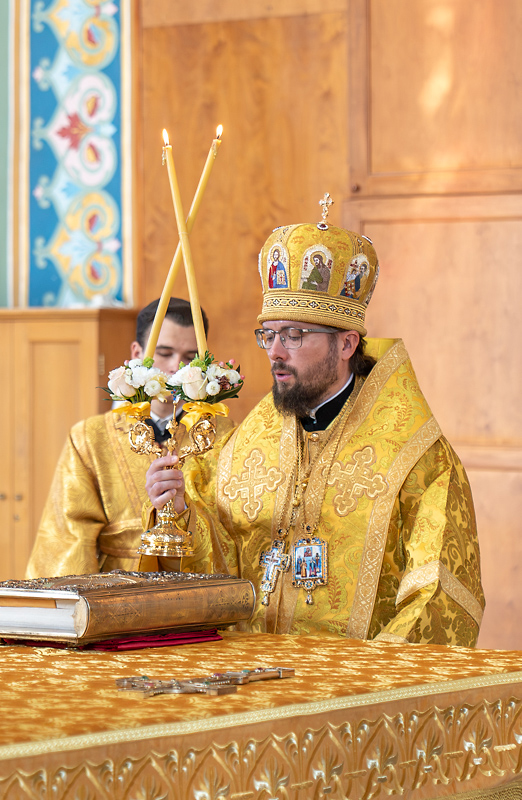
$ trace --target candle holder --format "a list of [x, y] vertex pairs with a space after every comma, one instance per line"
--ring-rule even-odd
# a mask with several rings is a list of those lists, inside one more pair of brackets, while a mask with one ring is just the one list
[[[174, 508], [174, 501], [170, 500], [162, 509], [157, 511], [157, 524], [150, 529], [142, 533], [140, 546], [137, 550], [138, 554], [168, 557], [177, 557], [190, 556], [194, 554], [192, 535], [191, 531], [185, 531], [176, 524], [179, 517]], [[216, 420], [209, 414], [203, 414], [188, 431], [190, 445], [180, 448], [178, 442], [180, 427], [174, 417], [167, 426], [171, 436], [166, 445], [169, 452], [178, 451], [179, 461], [177, 466], [182, 467], [186, 458], [192, 455], [199, 455], [213, 448], [216, 435]], [[137, 453], [154, 453], [161, 456], [161, 448], [155, 443], [152, 428], [142, 421], [137, 421], [129, 431], [129, 439], [131, 447]], [[150, 434], [143, 430], [143, 426], [149, 429]]]
[[[190, 442], [188, 446], [181, 447], [180, 426], [174, 418], [166, 425], [172, 436], [165, 444], [169, 452], [177, 451], [179, 459], [178, 467], [182, 468], [187, 457], [200, 455], [212, 449], [215, 443], [217, 426], [216, 416], [228, 416], [228, 407], [221, 401], [236, 397], [243, 385], [243, 376], [234, 367], [234, 361], [216, 363], [212, 354], [206, 351], [202, 357], [198, 355], [187, 365], [182, 365], [175, 374], [169, 377], [166, 388], [171, 389], [177, 400], [184, 401], [183, 409], [186, 413], [182, 420], [183, 427], [187, 429]], [[142, 534], [139, 554], [172, 557], [191, 556], [194, 552], [191, 532], [182, 530], [177, 524], [179, 516], [175, 511], [173, 501], [169, 501], [162, 509], [157, 511], [157, 524]], [[157, 453], [159, 447], [154, 441], [152, 430], [146, 431], [137, 423], [130, 432], [131, 447], [137, 452]]]
[[[206, 350], [203, 357], [196, 356], [188, 365], [181, 366], [174, 375], [168, 375], [153, 366], [153, 359], [147, 355], [144, 359], [133, 359], [109, 373], [108, 385], [105, 390], [112, 401], [118, 401], [117, 413], [123, 413], [135, 419], [129, 430], [129, 442], [133, 452], [160, 457], [165, 451], [155, 440], [153, 428], [146, 422], [151, 413], [151, 401], [156, 399], [165, 401], [174, 395], [176, 403], [182, 401], [185, 414], [182, 419], [183, 428], [188, 431], [189, 445], [182, 446], [181, 428], [174, 417], [166, 426], [171, 436], [164, 445], [170, 453], [177, 451], [179, 460], [177, 466], [182, 467], [187, 457], [201, 455], [214, 447], [217, 429], [216, 416], [228, 416], [228, 407], [221, 401], [236, 397], [243, 385], [243, 376], [234, 367], [234, 360], [216, 363], [212, 354]], [[142, 534], [139, 554], [169, 557], [193, 556], [192, 532], [181, 529], [177, 524], [180, 515], [176, 513], [173, 502], [169, 501], [157, 514], [158, 522], [155, 526]]]

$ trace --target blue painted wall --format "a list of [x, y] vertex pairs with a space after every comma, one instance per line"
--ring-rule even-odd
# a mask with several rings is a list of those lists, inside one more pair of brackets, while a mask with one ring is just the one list
[[102, 306], [122, 301], [121, 164], [121, 140], [120, 3], [116, 0], [101, 0], [97, 3], [80, 0], [31, 0], [30, 58], [31, 83], [30, 88], [29, 235], [28, 306]]
[[[9, 154], [9, 114], [10, 68], [15, 75], [15, 65], [28, 64], [27, 86], [13, 86], [13, 91], [29, 98], [28, 130], [13, 128], [19, 144], [21, 175], [28, 175], [28, 186], [15, 186], [21, 196], [19, 228], [25, 238], [18, 269], [28, 293], [17, 299], [17, 305], [60, 307], [117, 305], [125, 302], [123, 274], [122, 196], [121, 15], [125, 0], [27, 0], [28, 15], [21, 17], [20, 24], [26, 27], [21, 37], [10, 36], [9, 15], [19, 13], [23, 3], [2, 1], [0, 5], [0, 306], [12, 305], [8, 257], [8, 228], [9, 180], [17, 177], [8, 174]], [[27, 42], [29, 52], [16, 52], [20, 41]], [[16, 124], [26, 124], [23, 114]]]

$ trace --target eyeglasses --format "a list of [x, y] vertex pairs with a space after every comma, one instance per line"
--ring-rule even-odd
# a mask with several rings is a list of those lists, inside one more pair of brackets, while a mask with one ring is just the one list
[[276, 335], [279, 335], [282, 346], [286, 349], [297, 349], [301, 347], [303, 338], [303, 333], [324, 334], [333, 334], [338, 333], [338, 330], [333, 328], [329, 330], [303, 329], [299, 328], [289, 327], [284, 328], [280, 331], [275, 331], [268, 329], [256, 329], [255, 332], [257, 343], [259, 347], [266, 350], [271, 348], [274, 344]]

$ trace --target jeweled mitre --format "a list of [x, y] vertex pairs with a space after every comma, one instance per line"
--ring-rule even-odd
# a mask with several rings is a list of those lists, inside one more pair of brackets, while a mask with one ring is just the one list
[[275, 229], [265, 243], [259, 255], [259, 268], [263, 290], [263, 307], [257, 321], [282, 320], [314, 323], [357, 331], [365, 336], [365, 312], [375, 287], [379, 270], [377, 255], [372, 243], [367, 237], [347, 230], [329, 225], [324, 220], [316, 224], [308, 223], [285, 226]]

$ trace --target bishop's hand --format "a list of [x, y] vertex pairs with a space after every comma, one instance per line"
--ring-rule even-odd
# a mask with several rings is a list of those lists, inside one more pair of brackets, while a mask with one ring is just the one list
[[176, 513], [181, 513], [186, 507], [184, 496], [185, 488], [183, 473], [177, 467], [179, 460], [177, 453], [171, 453], [154, 460], [146, 474], [146, 491], [153, 506], [158, 510], [162, 509], [169, 500], [173, 500]]

